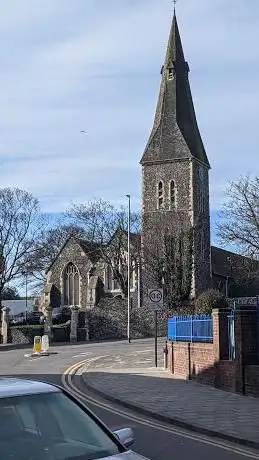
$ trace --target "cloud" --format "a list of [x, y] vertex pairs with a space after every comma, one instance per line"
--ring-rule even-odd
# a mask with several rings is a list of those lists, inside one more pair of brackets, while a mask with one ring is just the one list
[[[0, 57], [1, 61], [0, 86], [0, 170], [2, 186], [17, 185], [30, 191], [38, 197], [45, 211], [59, 212], [65, 209], [71, 201], [82, 201], [99, 196], [118, 203], [125, 201], [125, 193], [131, 193], [136, 207], [140, 204], [140, 173], [139, 162], [152, 125], [160, 80], [160, 68], [163, 61], [170, 26], [172, 6], [170, 1], [144, 0], [61, 0], [10, 0], [3, 5], [0, 21]], [[181, 0], [177, 6], [178, 20], [186, 57], [191, 69], [190, 78], [198, 121], [211, 164], [211, 202], [213, 210], [218, 208], [223, 199], [225, 183], [252, 169], [258, 171], [257, 137], [257, 121], [259, 62], [255, 47], [259, 37], [258, 23], [259, 17], [258, 0], [250, 0], [248, 9], [245, 0], [209, 1]], [[79, 132], [86, 129], [86, 134]]]

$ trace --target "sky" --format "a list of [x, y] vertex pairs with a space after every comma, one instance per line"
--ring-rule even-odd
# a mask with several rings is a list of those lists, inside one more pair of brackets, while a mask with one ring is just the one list
[[[160, 81], [160, 70], [163, 62], [172, 16], [173, 6], [170, 0], [12, 0], [2, 1], [0, 21], [0, 173], [1, 187], [17, 186], [33, 193], [39, 199], [43, 212], [58, 214], [63, 211], [72, 203], [100, 197], [111, 201], [116, 204], [127, 203], [125, 195], [130, 192], [134, 208], [140, 207], [141, 185], [141, 173], [139, 162], [152, 126]], [[210, 174], [211, 205], [213, 221], [224, 199], [224, 190], [227, 183], [246, 173], [258, 173], [259, 159], [258, 153], [259, 59], [259, 0], [177, 0], [177, 16], [186, 58], [190, 67], [190, 81], [199, 126], [212, 168]]]

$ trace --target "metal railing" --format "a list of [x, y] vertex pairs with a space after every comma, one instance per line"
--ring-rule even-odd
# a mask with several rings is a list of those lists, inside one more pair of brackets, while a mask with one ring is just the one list
[[168, 319], [168, 340], [176, 342], [189, 342], [212, 343], [213, 341], [213, 318], [209, 315], [199, 315], [195, 316], [190, 315], [186, 316], [175, 316]]

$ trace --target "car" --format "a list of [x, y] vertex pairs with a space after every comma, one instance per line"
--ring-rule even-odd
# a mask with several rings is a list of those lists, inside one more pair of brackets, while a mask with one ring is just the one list
[[134, 442], [133, 431], [129, 428], [125, 428], [112, 433], [99, 418], [80, 401], [64, 389], [56, 385], [40, 381], [18, 378], [1, 377], [0, 382], [0, 458], [4, 460], [91, 460], [99, 459], [138, 460], [145, 458], [129, 449]]

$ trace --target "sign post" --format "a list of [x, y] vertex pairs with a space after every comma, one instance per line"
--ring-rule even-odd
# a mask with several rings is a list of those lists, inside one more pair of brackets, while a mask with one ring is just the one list
[[157, 332], [158, 327], [157, 320], [157, 312], [161, 310], [163, 307], [163, 289], [149, 289], [148, 292], [149, 304], [150, 308], [154, 311], [154, 315], [155, 335], [155, 367], [159, 366], [158, 365], [158, 359]]
[[157, 356], [158, 353], [156, 352], [158, 351], [157, 348], [158, 348], [157, 345], [157, 310], [154, 311], [155, 319], [155, 367], [157, 368], [158, 363]]

